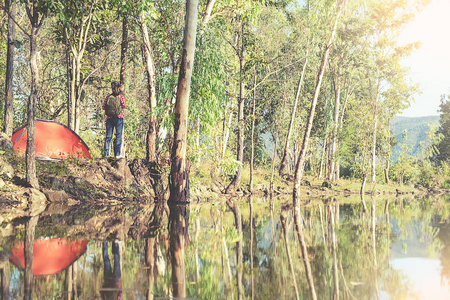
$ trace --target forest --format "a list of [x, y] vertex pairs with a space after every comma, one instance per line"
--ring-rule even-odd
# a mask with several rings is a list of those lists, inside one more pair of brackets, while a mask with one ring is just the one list
[[[393, 137], [390, 128], [391, 120], [409, 106], [420, 91], [419, 84], [411, 81], [401, 61], [419, 47], [421, 43], [399, 44], [398, 38], [402, 30], [426, 5], [428, 1], [376, 0], [253, 1], [209, 1], [199, 1], [196, 19], [195, 60], [189, 85], [186, 159], [192, 168], [206, 168], [211, 178], [232, 179], [224, 192], [232, 193], [241, 186], [253, 187], [253, 173], [255, 169], [271, 170], [276, 176], [293, 178], [295, 195], [304, 174], [332, 182], [345, 178], [361, 182], [363, 191], [365, 182], [450, 187], [447, 140], [449, 99], [442, 98], [440, 127], [430, 130], [427, 140], [415, 149]], [[89, 147], [93, 158], [101, 158], [105, 133], [105, 117], [101, 107], [112, 81], [119, 81], [126, 100], [124, 136], [125, 151], [128, 159], [141, 158], [160, 163], [170, 159], [174, 142], [174, 110], [182, 69], [183, 38], [186, 16], [186, 1], [49, 0], [5, 1], [1, 6], [0, 33], [0, 126], [9, 137], [16, 128], [36, 119], [54, 120], [66, 125], [79, 135]], [[391, 148], [396, 145], [400, 152], [393, 163]], [[242, 171], [250, 172], [250, 182], [242, 182]]]
[[[250, 293], [279, 296], [296, 294], [296, 298], [339, 298], [339, 294], [376, 295], [379, 271], [383, 269], [388, 289], [401, 293], [400, 279], [388, 264], [392, 242], [405, 235], [406, 221], [421, 231], [420, 240], [438, 237], [439, 229], [448, 236], [446, 199], [438, 198], [450, 189], [450, 95], [441, 95], [439, 126], [430, 126], [426, 138], [416, 145], [407, 144], [408, 130], [404, 130], [400, 140], [391, 131], [392, 120], [410, 105], [420, 92], [420, 83], [412, 82], [403, 61], [422, 45], [418, 42], [403, 44], [398, 41], [403, 28], [427, 5], [428, 0], [210, 0], [136, 1], [100, 0], [6, 0], [0, 4], [0, 190], [2, 236], [1, 255], [2, 295], [10, 292], [5, 283], [24, 281], [15, 288], [29, 300], [33, 290], [42, 295], [53, 289], [64, 291], [66, 300], [79, 292], [89, 296], [100, 291], [101, 261], [88, 255], [52, 279], [33, 277], [34, 241], [55, 237], [82, 240], [88, 251], [108, 262], [108, 241], [114, 245], [113, 253], [132, 265], [124, 268], [125, 292], [144, 290], [150, 300], [157, 294], [177, 297], [215, 295], [243, 299]], [[91, 158], [41, 161], [36, 159], [35, 131], [37, 120], [52, 120], [65, 125], [78, 135], [89, 148]], [[102, 105], [116, 83], [125, 99], [123, 157], [104, 158], [106, 124]], [[8, 262], [12, 243], [23, 239], [24, 275]], [[25, 158], [12, 151], [12, 132], [27, 123]], [[164, 285], [154, 279], [157, 257], [171, 268], [171, 288], [164, 274]], [[342, 192], [343, 201], [334, 196], [314, 199], [305, 190], [313, 184], [316, 191]], [[426, 250], [435, 253], [449, 247], [436, 238]], [[374, 196], [367, 207], [363, 195], [379, 195], [392, 194], [378, 204]], [[259, 212], [253, 211], [253, 195], [265, 185], [264, 199], [254, 199]], [[274, 205], [273, 192], [290, 196], [288, 202], [279, 201]], [[401, 195], [411, 192], [420, 201], [406, 201]], [[301, 268], [301, 290], [297, 290], [295, 275]], [[235, 259], [228, 254], [228, 245], [234, 245]], [[254, 263], [260, 270], [254, 285]], [[278, 223], [274, 219], [274, 206], [280, 214]], [[365, 286], [366, 277], [374, 277], [373, 283]], [[417, 189], [434, 198], [414, 194]], [[196, 286], [187, 274], [195, 273]], [[212, 275], [227, 277], [216, 281]], [[121, 281], [115, 290], [122, 292]]]

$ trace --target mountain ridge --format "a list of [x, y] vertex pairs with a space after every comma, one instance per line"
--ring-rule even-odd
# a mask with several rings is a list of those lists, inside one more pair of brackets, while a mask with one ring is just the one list
[[407, 138], [405, 143], [411, 147], [411, 155], [416, 157], [419, 153], [418, 144], [423, 145], [427, 142], [428, 138], [428, 132], [431, 126], [438, 126], [439, 122], [440, 116], [407, 117], [397, 116], [393, 118], [391, 124], [391, 128], [392, 136], [398, 140], [398, 144], [392, 148], [391, 158], [395, 163], [397, 160], [397, 158], [400, 153], [400, 146], [399, 144], [403, 143], [402, 138], [402, 133], [407, 129]]

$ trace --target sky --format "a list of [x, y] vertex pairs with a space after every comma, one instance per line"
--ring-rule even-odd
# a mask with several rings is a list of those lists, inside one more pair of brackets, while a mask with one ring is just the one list
[[415, 117], [439, 115], [439, 107], [441, 95], [450, 93], [450, 35], [449, 31], [450, 27], [450, 0], [431, 0], [429, 4], [424, 10], [417, 14], [414, 20], [405, 28], [400, 37], [399, 43], [420, 41], [422, 44], [421, 48], [417, 50], [408, 58], [404, 60], [404, 64], [411, 68], [410, 74], [413, 82], [419, 83], [422, 94], [415, 96], [415, 101], [400, 115], [407, 117]]

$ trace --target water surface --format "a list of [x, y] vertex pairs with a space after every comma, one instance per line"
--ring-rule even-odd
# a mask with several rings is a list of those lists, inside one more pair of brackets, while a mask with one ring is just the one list
[[[300, 209], [302, 221], [300, 231], [295, 230], [291, 198], [276, 198], [273, 210], [266, 198], [248, 197], [191, 204], [189, 208], [189, 236], [185, 248], [185, 284], [188, 297], [202, 299], [311, 299], [314, 292], [318, 299], [450, 299], [450, 237], [449, 222], [450, 208], [446, 198], [428, 198], [422, 199], [391, 197], [365, 198], [366, 212], [360, 198], [310, 199]], [[25, 239], [34, 240], [33, 271], [31, 294], [33, 299], [159, 299], [172, 296], [171, 266], [166, 211], [160, 208], [156, 214], [151, 204], [121, 202], [91, 204], [62, 205], [58, 208], [50, 207], [34, 218], [15, 216], [13, 210], [2, 210], [0, 268], [2, 272], [2, 299], [23, 299], [25, 294], [25, 261], [20, 262], [20, 255], [27, 255]], [[45, 271], [48, 266], [54, 267], [51, 271]], [[309, 277], [307, 273], [306, 268], [312, 269]]]

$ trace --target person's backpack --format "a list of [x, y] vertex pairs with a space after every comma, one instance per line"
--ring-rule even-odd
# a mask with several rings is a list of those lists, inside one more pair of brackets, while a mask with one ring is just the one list
[[105, 114], [110, 117], [116, 117], [120, 114], [122, 109], [119, 95], [116, 96], [111, 94], [108, 98], [106, 103], [105, 106]]

